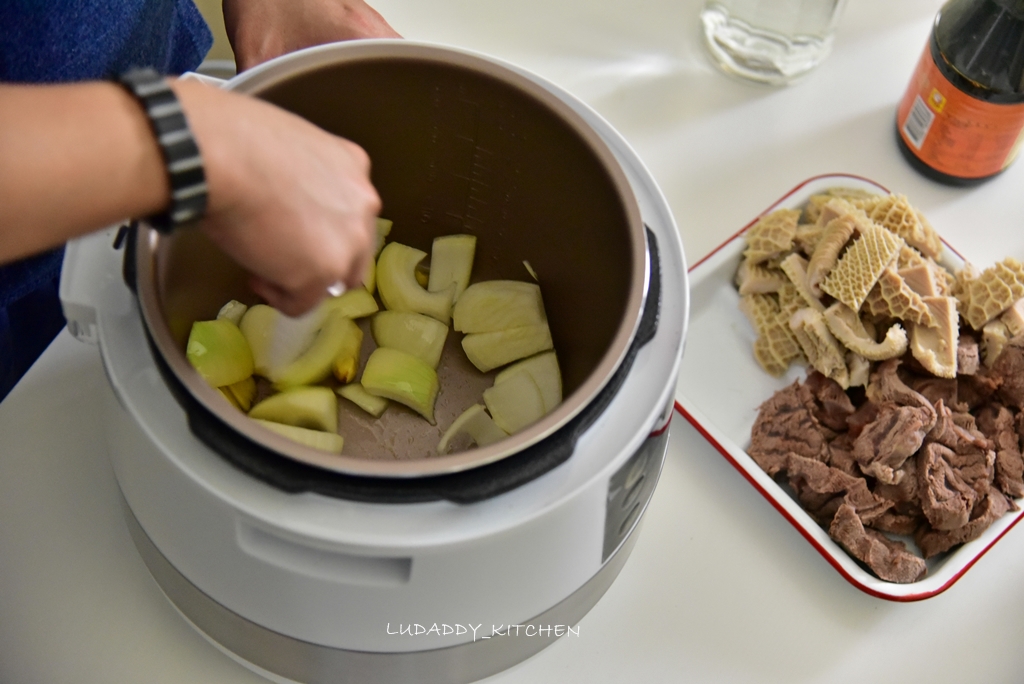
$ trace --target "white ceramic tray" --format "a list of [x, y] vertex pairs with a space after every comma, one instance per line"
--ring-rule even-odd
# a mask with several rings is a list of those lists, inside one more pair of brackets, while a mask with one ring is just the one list
[[[751, 354], [756, 333], [738, 307], [739, 295], [731, 282], [745, 246], [742, 235], [762, 215], [779, 208], [801, 208], [812, 195], [837, 186], [865, 189], [888, 194], [888, 188], [864, 178], [839, 173], [814, 177], [796, 186], [725, 242], [690, 268], [691, 305], [689, 329], [680, 373], [676, 409], [786, 518], [846, 580], [870, 595], [894, 601], [911, 601], [929, 598], [949, 588], [1024, 516], [1024, 500], [1017, 501], [1022, 511], [1007, 514], [990, 526], [980, 538], [928, 561], [928, 575], [915, 583], [897, 584], [878, 579], [857, 562], [829, 537], [785, 490], [763, 471], [745, 451], [758, 407], [775, 392], [807, 374], [804, 366], [794, 365], [785, 376], [775, 379], [762, 370]], [[964, 260], [947, 244], [941, 262], [956, 269]]]

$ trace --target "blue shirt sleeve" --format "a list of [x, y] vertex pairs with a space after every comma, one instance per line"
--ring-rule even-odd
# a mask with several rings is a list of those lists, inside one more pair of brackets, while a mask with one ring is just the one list
[[[0, 0], [0, 81], [30, 83], [56, 83], [110, 78], [134, 66], [150, 66], [165, 74], [178, 74], [198, 67], [213, 43], [212, 35], [192, 0]], [[58, 294], [63, 248], [14, 263], [0, 266], [0, 401], [64, 326]]]

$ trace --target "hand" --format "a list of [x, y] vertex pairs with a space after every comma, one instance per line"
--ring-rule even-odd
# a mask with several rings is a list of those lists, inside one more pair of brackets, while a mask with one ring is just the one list
[[252, 272], [252, 289], [273, 306], [292, 316], [309, 311], [324, 295], [327, 288], [339, 280], [352, 288], [360, 285], [367, 271], [375, 242], [375, 219], [382, 205], [369, 179], [370, 160], [360, 146], [328, 133], [301, 118], [259, 100], [191, 81], [177, 81], [173, 86], [185, 110], [204, 161], [209, 192], [208, 211], [200, 227], [230, 256]]
[[223, 10], [227, 34], [234, 51], [238, 70], [242, 71], [268, 60], [294, 50], [335, 41], [369, 38], [402, 38], [382, 16], [362, 0], [223, 0]]

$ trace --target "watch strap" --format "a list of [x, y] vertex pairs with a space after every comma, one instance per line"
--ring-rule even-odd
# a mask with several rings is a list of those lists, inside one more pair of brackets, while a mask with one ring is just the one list
[[144, 219], [160, 232], [168, 233], [180, 226], [201, 218], [206, 209], [208, 196], [204, 167], [201, 155], [188, 124], [186, 116], [177, 97], [166, 79], [152, 68], [136, 68], [123, 73], [117, 79], [139, 102], [145, 112], [162, 153], [171, 189], [169, 205], [165, 211]]

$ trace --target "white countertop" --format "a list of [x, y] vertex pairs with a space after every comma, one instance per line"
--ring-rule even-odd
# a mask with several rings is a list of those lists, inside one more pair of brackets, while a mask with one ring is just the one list
[[[622, 133], [648, 165], [671, 204], [692, 264], [796, 183], [823, 172], [862, 174], [908, 196], [965, 258], [983, 267], [1006, 256], [1024, 257], [1024, 162], [976, 190], [949, 189], [921, 178], [902, 161], [894, 141], [894, 109], [922, 50], [939, 1], [852, 0], [841, 23], [834, 53], [820, 69], [795, 87], [774, 90], [730, 80], [708, 65], [698, 38], [698, 0], [637, 0], [614, 3], [562, 0], [378, 0], [375, 4], [406, 37], [450, 43], [495, 55], [535, 71], [587, 101]], [[580, 623], [580, 637], [562, 639], [538, 655], [486, 682], [520, 682], [786, 682], [1019, 681], [1024, 667], [1020, 613], [1024, 612], [1024, 531], [1015, 528], [946, 593], [918, 603], [900, 604], [869, 597], [848, 583], [678, 414], [673, 422], [667, 462], [634, 552], [609, 592]], [[127, 536], [101, 430], [99, 394], [109, 391], [96, 348], [78, 343], [64, 331], [0, 407], [0, 684], [199, 682], [253, 684], [263, 681], [210, 646], [179, 617], [155, 585]]]

